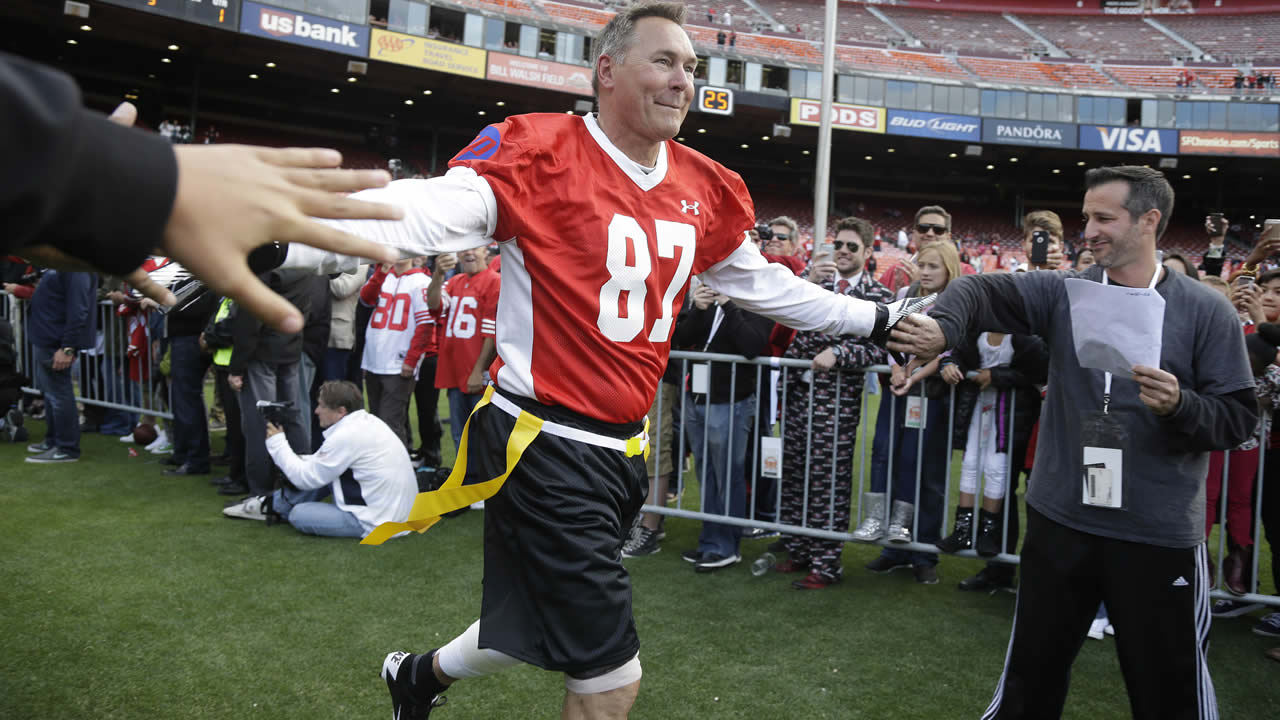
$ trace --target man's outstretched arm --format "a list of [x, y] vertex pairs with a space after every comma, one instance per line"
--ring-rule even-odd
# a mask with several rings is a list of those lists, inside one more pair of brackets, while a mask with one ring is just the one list
[[998, 273], [964, 276], [951, 282], [939, 296], [928, 316], [916, 315], [906, 318], [892, 329], [887, 346], [889, 350], [917, 356], [921, 361], [926, 361], [962, 342], [971, 330], [1003, 332], [1013, 334], [1042, 334], [1043, 319], [1038, 317], [1038, 308], [1050, 307], [1052, 303], [1040, 302], [1040, 298], [1047, 298], [1061, 286], [1061, 275], [1052, 271], [1020, 274]]
[[[351, 198], [399, 207], [405, 216], [398, 220], [324, 220], [318, 221], [344, 232], [394, 249], [404, 258], [458, 252], [488, 244], [497, 223], [497, 201], [489, 183], [469, 168], [458, 167], [437, 178], [397, 180], [384, 187], [356, 192]], [[355, 267], [361, 260], [356, 257], [305, 246], [290, 246], [281, 267], [313, 269], [322, 273], [345, 271]]]

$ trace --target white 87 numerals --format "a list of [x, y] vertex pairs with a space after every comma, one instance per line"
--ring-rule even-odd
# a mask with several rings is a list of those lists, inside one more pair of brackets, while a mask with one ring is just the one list
[[[630, 342], [645, 328], [644, 304], [647, 292], [646, 282], [654, 267], [649, 251], [648, 235], [633, 217], [615, 214], [609, 224], [606, 266], [611, 278], [601, 287], [597, 325], [604, 336], [615, 342]], [[697, 234], [693, 225], [655, 219], [656, 242], [659, 258], [676, 258], [676, 248], [680, 248], [679, 262], [662, 298], [662, 316], [653, 323], [648, 335], [650, 342], [664, 342], [668, 339], [673, 321], [673, 303], [677, 294], [687, 281], [692, 267]], [[627, 293], [625, 317], [620, 308], [623, 291]], [[627, 265], [628, 247], [634, 251], [634, 264]]]

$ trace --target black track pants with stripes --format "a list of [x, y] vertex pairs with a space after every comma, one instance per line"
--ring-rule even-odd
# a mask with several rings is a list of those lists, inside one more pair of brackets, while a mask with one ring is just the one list
[[1111, 539], [1074, 530], [1051, 520], [1028, 506], [1027, 528], [1014, 624], [1004, 670], [984, 719], [1059, 719], [1068, 692], [1071, 668], [1100, 602], [1105, 602], [1115, 633], [1116, 645], [1134, 720], [1218, 719], [1217, 704], [1206, 661], [1210, 619], [1206, 546], [1179, 549]]

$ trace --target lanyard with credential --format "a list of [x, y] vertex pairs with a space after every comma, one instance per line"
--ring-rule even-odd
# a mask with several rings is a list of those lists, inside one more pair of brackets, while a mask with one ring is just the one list
[[[1104, 391], [1103, 406], [1102, 410], [1103, 414], [1108, 414], [1111, 395], [1111, 388], [1112, 374], [1108, 372], [1104, 372]], [[1161, 274], [1161, 267], [1158, 263], [1149, 284], [1149, 289], [1154, 289]], [[1109, 277], [1107, 272], [1104, 268], [1102, 275], [1102, 284], [1105, 285], [1109, 284]]]

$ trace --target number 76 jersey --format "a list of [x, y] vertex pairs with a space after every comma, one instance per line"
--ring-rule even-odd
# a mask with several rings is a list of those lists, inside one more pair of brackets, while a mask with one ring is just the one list
[[533, 114], [516, 116], [486, 129], [450, 163], [451, 168], [468, 167], [488, 182], [497, 205], [493, 239], [502, 243], [501, 288], [497, 317], [497, 358], [489, 372], [500, 388], [610, 423], [636, 422], [648, 411], [667, 361], [672, 328], [690, 280], [728, 257], [741, 246], [754, 222], [754, 209], [741, 177], [701, 154], [672, 141], [662, 143], [656, 167], [647, 171], [622, 153], [605, 136], [592, 115]]

